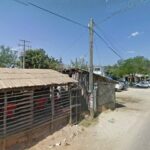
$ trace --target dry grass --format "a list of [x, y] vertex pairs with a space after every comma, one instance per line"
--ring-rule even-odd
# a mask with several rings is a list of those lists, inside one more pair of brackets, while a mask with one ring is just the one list
[[84, 127], [88, 127], [92, 125], [96, 125], [98, 122], [98, 117], [97, 117], [93, 119], [88, 118], [81, 121], [79, 125], [83, 126]]

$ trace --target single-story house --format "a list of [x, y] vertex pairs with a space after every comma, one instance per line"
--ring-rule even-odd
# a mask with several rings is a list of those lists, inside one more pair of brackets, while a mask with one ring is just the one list
[[79, 119], [77, 118], [80, 108], [80, 96], [81, 92], [77, 85], [77, 81], [63, 74], [53, 70], [41, 69], [14, 69], [0, 68], [0, 150], [21, 150], [29, 146], [40, 139], [46, 136], [65, 125], [71, 121], [70, 123], [75, 123], [72, 121], [76, 121]]
[[147, 75], [135, 73], [136, 74], [125, 75], [124, 77], [127, 82], [132, 83], [143, 81], [149, 81], [149, 75]]
[[[117, 82], [109, 78], [93, 73], [94, 89], [94, 107], [95, 111], [101, 112], [104, 107], [114, 109], [115, 107], [116, 100], [115, 91], [115, 86], [117, 83]], [[62, 71], [64, 72], [62, 73], [67, 74], [74, 79], [78, 81], [79, 86], [81, 86], [82, 90], [82, 108], [83, 110], [88, 109], [90, 104], [89, 99], [89, 72], [85, 70], [73, 68], [74, 69], [66, 69]]]

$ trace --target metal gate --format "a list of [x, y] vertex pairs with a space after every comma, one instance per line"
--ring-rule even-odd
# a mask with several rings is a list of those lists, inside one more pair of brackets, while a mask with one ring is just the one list
[[80, 121], [81, 111], [81, 88], [73, 88], [72, 90], [71, 88], [70, 95], [70, 124], [76, 124]]

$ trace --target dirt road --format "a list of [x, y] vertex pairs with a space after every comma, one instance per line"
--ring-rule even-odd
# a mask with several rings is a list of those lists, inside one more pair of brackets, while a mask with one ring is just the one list
[[[114, 111], [107, 111], [101, 114], [98, 118], [96, 124], [94, 124], [86, 129], [85, 131], [78, 135], [74, 137], [72, 141], [67, 145], [69, 146], [60, 146], [52, 148], [48, 148], [48, 146], [43, 145], [42, 149], [45, 150], [51, 149], [64, 150], [150, 150], [150, 143], [149, 145], [150, 137], [150, 89], [128, 89], [130, 90], [118, 93], [117, 92], [117, 96], [118, 108]], [[38, 143], [36, 146], [31, 149], [33, 150], [38, 150]]]

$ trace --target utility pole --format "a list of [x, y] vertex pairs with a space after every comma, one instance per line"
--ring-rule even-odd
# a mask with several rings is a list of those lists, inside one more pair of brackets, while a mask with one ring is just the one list
[[94, 104], [93, 89], [94, 89], [93, 82], [93, 40], [94, 28], [93, 30], [94, 26], [94, 22], [92, 18], [90, 19], [89, 28], [89, 37], [90, 35], [89, 39], [89, 43], [90, 41], [89, 46], [89, 102], [90, 112], [91, 118], [94, 118]]
[[19, 41], [23, 44], [20, 44], [18, 45], [23, 47], [23, 54], [22, 58], [23, 56], [22, 61], [22, 68], [25, 69], [25, 60], [26, 50], [27, 46], [29, 49], [30, 46], [26, 44], [29, 43], [30, 43], [30, 41], [22, 40]]

